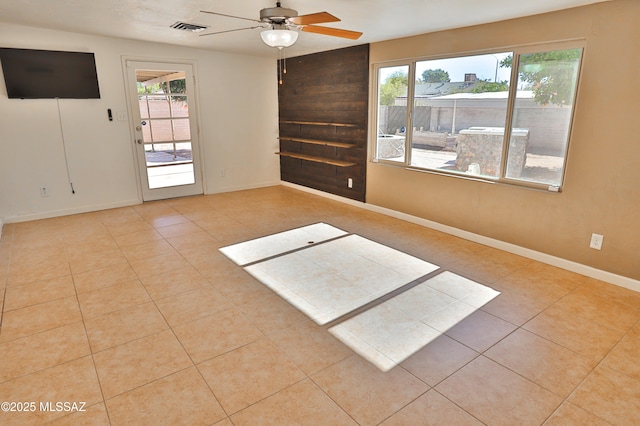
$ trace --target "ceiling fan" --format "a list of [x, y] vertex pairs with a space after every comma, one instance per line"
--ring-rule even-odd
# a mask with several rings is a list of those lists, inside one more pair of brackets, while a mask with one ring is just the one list
[[261, 36], [264, 42], [271, 47], [275, 47], [279, 49], [293, 45], [297, 41], [298, 34], [297, 30], [319, 34], [352, 39], [358, 39], [362, 34], [362, 32], [353, 31], [315, 25], [323, 23], [336, 22], [341, 20], [327, 12], [321, 12], [304, 15], [299, 15], [296, 10], [281, 7], [281, 3], [277, 2], [275, 7], [260, 9], [260, 19], [255, 19], [242, 17], [210, 11], [200, 11], [204, 13], [255, 22], [261, 25], [203, 34], [200, 36], [205, 36], [257, 28], [266, 28], [261, 32]]

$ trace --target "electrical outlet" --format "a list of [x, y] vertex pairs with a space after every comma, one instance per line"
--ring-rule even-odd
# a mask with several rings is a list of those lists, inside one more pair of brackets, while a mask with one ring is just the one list
[[348, 188], [353, 188], [353, 182], [352, 178], [348, 178]]
[[42, 186], [40, 189], [41, 195], [42, 197], [46, 197], [49, 196], [48, 188], [46, 186]]
[[590, 247], [590, 248], [598, 250], [602, 250], [603, 239], [603, 235], [593, 233], [591, 238]]
[[225, 177], [225, 169], [221, 169], [219, 173], [220, 177]]

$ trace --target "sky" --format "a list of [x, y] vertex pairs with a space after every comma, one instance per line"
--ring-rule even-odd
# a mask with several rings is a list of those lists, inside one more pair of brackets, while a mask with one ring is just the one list
[[[417, 62], [416, 69], [416, 77], [421, 78], [422, 72], [428, 69], [442, 69], [448, 72], [451, 82], [459, 82], [464, 81], [465, 74], [470, 73], [475, 73], [478, 79], [487, 79], [491, 81], [495, 81], [497, 72], [497, 81], [509, 80], [510, 76], [510, 69], [499, 67], [499, 61], [512, 54], [510, 52], [452, 58], [430, 60]], [[403, 68], [403, 67], [380, 68], [381, 78], [381, 83], [390, 74], [398, 70]], [[404, 67], [406, 71], [409, 68]]]

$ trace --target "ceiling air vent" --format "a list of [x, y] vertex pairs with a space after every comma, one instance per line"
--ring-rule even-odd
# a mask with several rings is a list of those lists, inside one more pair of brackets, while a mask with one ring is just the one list
[[204, 30], [209, 27], [200, 25], [187, 23], [183, 22], [177, 22], [170, 26], [170, 27], [175, 29], [194, 32], [199, 32]]

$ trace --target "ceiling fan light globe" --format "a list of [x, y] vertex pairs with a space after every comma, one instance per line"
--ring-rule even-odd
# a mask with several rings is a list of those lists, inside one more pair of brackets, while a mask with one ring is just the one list
[[298, 32], [292, 30], [282, 29], [268, 29], [261, 32], [261, 37], [263, 41], [266, 45], [280, 49], [292, 46], [297, 40], [298, 36]]

